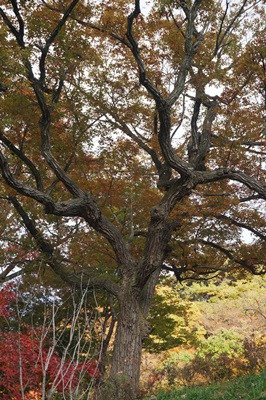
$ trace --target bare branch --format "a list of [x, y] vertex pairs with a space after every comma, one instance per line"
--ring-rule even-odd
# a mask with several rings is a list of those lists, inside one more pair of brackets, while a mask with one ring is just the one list
[[12, 5], [13, 9], [18, 21], [19, 25], [19, 34], [22, 41], [23, 41], [24, 31], [24, 22], [21, 15], [18, 7], [17, 0], [11, 0]]
[[140, 7], [139, 0], [135, 0], [135, 8], [133, 12], [128, 16], [127, 23], [127, 31], [126, 35], [131, 47], [130, 47], [133, 55], [137, 63], [139, 71], [139, 78], [140, 82], [147, 90], [153, 97], [157, 104], [162, 103], [163, 99], [160, 93], [156, 87], [151, 82], [148, 78], [145, 66], [140, 54], [140, 50], [137, 42], [133, 35], [132, 30], [134, 21], [138, 16], [141, 12]]
[[72, 16], [69, 17], [74, 20], [79, 24], [83, 26], [89, 27], [92, 29], [99, 31], [99, 32], [108, 34], [109, 36], [123, 44], [130, 49], [131, 49], [131, 46], [129, 42], [123, 37], [114, 32], [108, 30], [97, 25], [93, 24], [89, 22], [84, 21]]
[[218, 34], [216, 40], [216, 44], [214, 52], [215, 56], [217, 54], [220, 46], [220, 38], [222, 33], [223, 27], [225, 20], [226, 17], [228, 12], [229, 6], [229, 0], [226, 0], [226, 5], [224, 13], [222, 17], [222, 18], [219, 29]]
[[51, 120], [50, 109], [47, 104], [44, 96], [40, 88], [39, 83], [34, 83], [33, 85], [38, 102], [42, 112], [42, 116], [39, 122], [41, 132], [42, 144], [42, 152], [45, 159], [47, 163], [52, 170], [55, 174], [58, 179], [62, 182], [71, 194], [75, 197], [79, 197], [83, 195], [83, 192], [73, 180], [69, 177], [53, 155], [51, 151], [50, 136], [50, 128]]
[[[17, 41], [17, 42], [22, 49], [26, 48], [25, 47], [23, 36], [24, 32], [24, 27], [22, 30], [23, 24], [22, 22], [19, 23], [20, 27], [20, 31], [17, 30], [14, 26], [10, 20], [7, 15], [1, 7], [0, 8], [0, 15], [2, 16], [3, 20], [9, 29], [15, 37]], [[19, 13], [17, 8], [16, 7], [17, 13]], [[13, 1], [14, 4], [17, 2]]]
[[197, 179], [197, 184], [201, 184], [209, 182], [213, 182], [221, 180], [228, 179], [234, 180], [239, 182], [250, 188], [251, 190], [257, 192], [261, 199], [266, 199], [266, 184], [257, 180], [254, 178], [240, 171], [236, 171], [234, 168], [230, 169], [226, 168], [222, 168], [211, 171], [199, 171], [201, 172], [195, 171], [193, 175], [196, 181]]
[[[60, 181], [59, 179], [55, 179], [51, 184], [46, 190], [46, 193], [50, 195], [51, 194], [53, 190]], [[68, 160], [64, 168], [64, 170], [66, 173], [69, 169], [71, 165], [75, 155], [75, 151], [73, 151]]]
[[0, 150], [0, 166], [2, 173], [2, 175], [7, 184], [14, 189], [19, 193], [23, 195], [34, 199], [38, 202], [44, 205], [50, 209], [54, 209], [54, 203], [51, 197], [36, 189], [22, 182], [15, 178], [10, 169], [7, 160], [2, 152]]
[[157, 153], [152, 149], [145, 143], [143, 141], [138, 135], [134, 134], [127, 124], [120, 118], [117, 114], [110, 110], [107, 110], [110, 114], [114, 119], [115, 120], [108, 118], [109, 123], [113, 125], [115, 127], [123, 131], [128, 136], [136, 143], [147, 153], [149, 154], [156, 167], [159, 174], [161, 173], [162, 169], [162, 164], [159, 159]]
[[40, 230], [37, 229], [35, 223], [29, 216], [15, 197], [9, 197], [10, 202], [11, 202], [22, 219], [27, 230], [31, 235], [35, 241], [39, 250], [40, 250], [44, 257], [44, 259], [57, 275], [58, 275], [66, 282], [72, 286], [81, 285], [85, 285], [85, 287], [100, 287], [105, 289], [113, 294], [117, 296], [119, 292], [118, 285], [110, 279], [104, 277], [100, 277], [86, 272], [76, 276], [76, 274], [67, 270], [63, 263], [63, 259], [60, 263], [60, 255], [56, 251], [51, 243], [48, 239], [44, 237]]
[[234, 27], [237, 20], [245, 11], [245, 7], [248, 1], [249, 0], [243, 0], [243, 2], [239, 9], [231, 20], [227, 27], [225, 29], [223, 33], [222, 32], [223, 27], [226, 16], [228, 12], [229, 2], [230, 1], [226, 1], [226, 8], [221, 22], [220, 27], [216, 41], [216, 44], [214, 54], [216, 55], [221, 47], [225, 39], [231, 32]]
[[183, 97], [182, 111], [178, 125], [176, 127], [171, 135], [171, 141], [172, 141], [176, 133], [181, 126], [185, 115], [185, 108], [186, 110], [185, 103], [185, 98], [186, 94], [184, 92]]
[[4, 134], [4, 133], [0, 128], [0, 141], [6, 146], [10, 149], [10, 151], [17, 155], [17, 157], [23, 161], [29, 168], [33, 175], [35, 179], [37, 188], [39, 191], [43, 191], [43, 185], [41, 177], [39, 172], [35, 165], [32, 162], [25, 154], [22, 150], [19, 149], [14, 145], [12, 143]]
[[[24, 264], [24, 262], [28, 264], [29, 260], [24, 260], [26, 261], [17, 261], [19, 262], [13, 261], [6, 264], [8, 265], [2, 266], [1, 264], [0, 269], [1, 267], [2, 271], [0, 274], [0, 283], [3, 282], [5, 282], [14, 279], [14, 278], [22, 275], [23, 274], [23, 270], [22, 267]], [[21, 269], [13, 273], [11, 273], [13, 270], [18, 268], [18, 267]]]
[[45, 84], [45, 77], [46, 73], [45, 68], [45, 64], [47, 55], [51, 46], [63, 27], [68, 19], [71, 13], [79, 1], [80, 0], [73, 0], [70, 4], [59, 22], [52, 32], [50, 36], [46, 41], [45, 45], [41, 50], [42, 53], [41, 56], [39, 64], [40, 74], [40, 80], [41, 84]]
[[243, 228], [248, 230], [258, 237], [263, 240], [266, 240], [266, 235], [258, 231], [246, 223], [237, 221], [231, 217], [221, 214], [217, 215], [219, 216], [214, 215], [217, 219], [221, 219], [229, 222], [235, 225]]
[[195, 26], [195, 22], [200, 4], [202, 0], [196, 0], [193, 5], [191, 9], [188, 6], [185, 1], [181, 1], [180, 3], [188, 19], [186, 32], [185, 33], [185, 54], [180, 67], [173, 90], [169, 95], [166, 101], [169, 107], [175, 103], [182, 93], [184, 89], [186, 78], [191, 67], [193, 58], [197, 54], [200, 44], [203, 39], [203, 36], [197, 33]]
[[218, 250], [223, 253], [233, 262], [240, 265], [243, 268], [248, 270], [253, 273], [251, 274], [257, 275], [261, 275], [265, 274], [265, 270], [264, 268], [256, 269], [256, 266], [251, 264], [246, 261], [248, 260], [240, 260], [235, 257], [232, 251], [229, 250], [218, 244], [208, 240], [200, 240], [200, 242], [206, 245]]

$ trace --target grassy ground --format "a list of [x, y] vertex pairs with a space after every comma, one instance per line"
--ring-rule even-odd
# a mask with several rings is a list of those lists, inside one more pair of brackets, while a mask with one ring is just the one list
[[147, 400], [219, 400], [266, 400], [266, 369], [261, 375], [252, 375], [239, 378], [231, 382], [219, 383], [204, 387], [196, 387], [179, 390], [161, 391], [156, 395], [148, 397]]

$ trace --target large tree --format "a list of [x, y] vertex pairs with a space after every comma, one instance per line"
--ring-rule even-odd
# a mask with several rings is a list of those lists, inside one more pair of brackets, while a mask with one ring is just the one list
[[[2, 222], [1, 281], [48, 267], [67, 284], [102, 289], [117, 301], [118, 317], [110, 376], [103, 398], [136, 399], [139, 378], [142, 342], [148, 328], [146, 323], [155, 287], [162, 270], [172, 270], [179, 281], [188, 277], [211, 276], [216, 271], [243, 269], [258, 274], [263, 273], [263, 245], [265, 238], [263, 231], [262, 202], [266, 197], [266, 188], [263, 178], [263, 146], [265, 142], [265, 114], [266, 101], [264, 1], [242, 0], [235, 3], [212, 0], [158, 0], [148, 7], [138, 1], [121, 0], [117, 1], [3, 0], [0, 9], [0, 64], [0, 149]], [[242, 230], [250, 231], [254, 238], [252, 244], [243, 243]]]

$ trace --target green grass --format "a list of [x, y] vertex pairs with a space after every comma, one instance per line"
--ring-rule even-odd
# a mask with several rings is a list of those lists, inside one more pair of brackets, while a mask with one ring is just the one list
[[148, 397], [147, 400], [219, 400], [266, 400], [266, 370], [259, 375], [252, 375], [238, 378], [231, 382], [218, 383], [203, 387], [195, 387], [178, 390], [174, 389], [170, 391], [161, 391], [156, 395]]

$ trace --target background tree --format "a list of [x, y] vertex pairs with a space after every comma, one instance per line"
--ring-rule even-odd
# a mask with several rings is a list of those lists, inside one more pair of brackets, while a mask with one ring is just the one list
[[231, 380], [238, 375], [263, 372], [265, 365], [265, 288], [265, 277], [251, 276], [241, 279], [229, 274], [225, 274], [209, 281], [193, 282], [189, 281], [177, 286], [172, 276], [165, 279], [157, 286], [148, 320], [151, 326], [151, 334], [144, 341], [144, 346], [150, 353], [145, 352], [142, 368], [141, 383], [142, 389], [147, 392], [156, 391], [163, 388], [168, 389], [170, 384], [176, 387], [185, 386], [196, 386], [215, 381]]
[[[178, 280], [205, 275], [211, 277], [215, 271], [241, 268], [256, 274], [263, 274], [263, 247], [265, 238], [261, 205], [266, 196], [262, 162], [265, 127], [265, 52], [264, 1], [244, 0], [238, 3], [199, 0], [189, 1], [156, 1], [145, 15], [141, 14], [140, 1], [97, 2], [61, 1], [29, 1], [5, 0], [0, 8], [1, 68], [0, 76], [1, 88], [0, 108], [1, 118], [0, 137], [1, 197], [3, 204], [1, 275], [3, 281], [18, 275], [49, 268], [69, 285], [101, 288], [117, 299], [118, 317], [110, 377], [103, 398], [136, 399], [143, 338], [147, 332], [146, 322], [155, 286], [162, 269], [173, 271]], [[243, 244], [242, 227], [254, 234], [254, 244]]]

